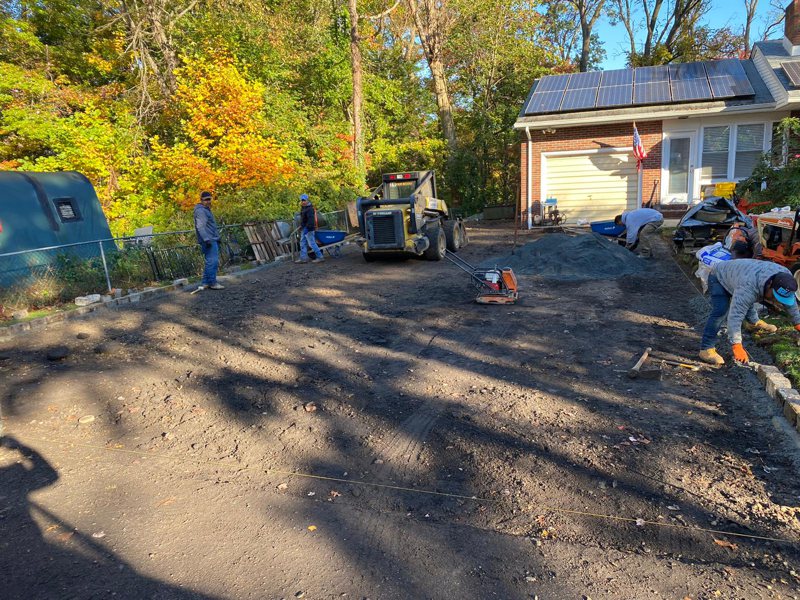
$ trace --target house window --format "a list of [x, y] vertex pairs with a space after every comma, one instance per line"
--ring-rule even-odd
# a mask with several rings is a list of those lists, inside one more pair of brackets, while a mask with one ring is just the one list
[[742, 179], [750, 176], [763, 155], [765, 126], [761, 124], [739, 125], [736, 130], [736, 148], [734, 174], [734, 179]]
[[80, 212], [74, 198], [57, 198], [53, 200], [58, 215], [62, 223], [74, 222], [82, 220]]
[[706, 127], [703, 132], [702, 174], [704, 179], [708, 180], [715, 179], [726, 179], [728, 172], [728, 163], [730, 140], [730, 126], [717, 126], [715, 127]]

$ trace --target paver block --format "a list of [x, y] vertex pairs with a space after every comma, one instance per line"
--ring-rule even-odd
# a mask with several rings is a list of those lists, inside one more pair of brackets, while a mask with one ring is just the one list
[[130, 304], [131, 303], [135, 303], [140, 302], [142, 297], [141, 293], [133, 293], [128, 296]]
[[786, 403], [793, 402], [800, 405], [800, 393], [798, 390], [791, 388], [782, 388], [778, 390], [776, 401], [780, 406], [784, 406]]
[[766, 384], [768, 374], [782, 375], [781, 371], [776, 367], [771, 365], [767, 365], [759, 364], [757, 371], [757, 375], [762, 384]]
[[796, 427], [799, 419], [800, 413], [800, 402], [787, 401], [784, 405], [784, 415], [787, 419], [791, 425]]
[[785, 388], [791, 388], [791, 382], [779, 372], [776, 374], [772, 373], [768, 373], [766, 379], [766, 390], [769, 396], [774, 399], [778, 398], [778, 390]]

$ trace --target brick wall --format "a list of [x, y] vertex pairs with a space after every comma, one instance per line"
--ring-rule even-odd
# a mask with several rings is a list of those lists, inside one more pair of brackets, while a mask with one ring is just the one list
[[[632, 148], [633, 130], [633, 122], [609, 125], [590, 125], [561, 129], [552, 134], [544, 134], [541, 129], [531, 129], [532, 150], [531, 171], [531, 199], [535, 215], [541, 200], [541, 154], [545, 152], [592, 150], [606, 148]], [[636, 126], [648, 155], [643, 164], [642, 183], [642, 205], [657, 208], [660, 203], [661, 177], [662, 126], [661, 121], [643, 122], [639, 121]], [[521, 149], [521, 214], [525, 214], [528, 206], [527, 189], [527, 138], [523, 130]]]

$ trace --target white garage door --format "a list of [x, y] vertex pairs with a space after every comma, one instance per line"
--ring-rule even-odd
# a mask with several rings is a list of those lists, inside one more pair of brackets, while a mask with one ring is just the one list
[[638, 178], [635, 159], [630, 152], [602, 152], [600, 153], [552, 156], [544, 157], [545, 171], [544, 198], [557, 198], [559, 210], [566, 216], [568, 223], [575, 223], [579, 218], [593, 221], [611, 219], [625, 210], [637, 209], [637, 198]]

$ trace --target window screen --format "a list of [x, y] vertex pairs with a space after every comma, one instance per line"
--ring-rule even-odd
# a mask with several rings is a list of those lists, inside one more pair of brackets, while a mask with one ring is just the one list
[[705, 179], [726, 179], [728, 172], [728, 162], [730, 135], [730, 130], [729, 126], [720, 126], [716, 127], [708, 127], [704, 129], [703, 136], [702, 171]]
[[764, 139], [764, 124], [756, 124], [752, 125], [740, 125], [737, 127], [734, 178], [739, 179], [749, 177], [758, 163], [763, 153]]
[[57, 198], [53, 200], [58, 215], [61, 222], [65, 223], [79, 221], [82, 219], [80, 212], [74, 198]]

